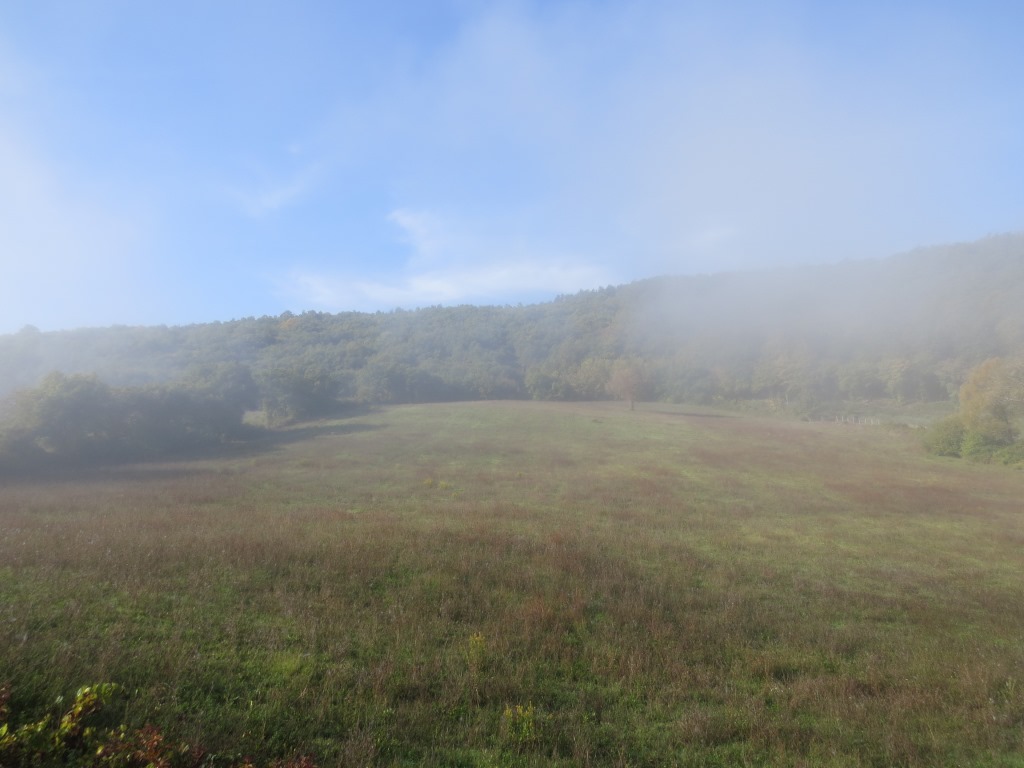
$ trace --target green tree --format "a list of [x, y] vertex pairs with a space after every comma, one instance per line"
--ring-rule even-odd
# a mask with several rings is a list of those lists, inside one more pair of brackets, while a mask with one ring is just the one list
[[13, 416], [9, 436], [31, 450], [68, 458], [94, 458], [108, 450], [111, 434], [114, 399], [110, 387], [93, 375], [68, 375], [53, 371], [37, 388], [19, 391], [13, 398]]
[[927, 451], [938, 456], [958, 457], [962, 455], [965, 432], [963, 422], [959, 416], [955, 415], [935, 423], [927, 432], [924, 439], [924, 444]]
[[571, 373], [570, 380], [573, 389], [581, 399], [590, 400], [604, 399], [608, 395], [607, 383], [610, 379], [613, 365], [612, 360], [589, 357], [582, 361], [576, 369]]
[[299, 363], [288, 367], [276, 367], [258, 376], [263, 408], [269, 425], [273, 425], [326, 415], [338, 407], [339, 382], [324, 365], [313, 363]]

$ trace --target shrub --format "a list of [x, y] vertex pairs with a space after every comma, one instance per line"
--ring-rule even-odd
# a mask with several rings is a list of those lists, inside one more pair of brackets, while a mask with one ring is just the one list
[[964, 458], [968, 458], [977, 461], [989, 461], [995, 453], [1007, 445], [1005, 440], [997, 439], [986, 433], [973, 430], [965, 430], [961, 446], [961, 454]]
[[[51, 713], [36, 721], [13, 728], [8, 721], [10, 690], [8, 686], [0, 686], [0, 764], [6, 768], [50, 766], [77, 768], [195, 768], [217, 760], [217, 755], [208, 755], [202, 748], [169, 741], [156, 727], [148, 726], [133, 731], [125, 726], [103, 727], [96, 720], [98, 715], [122, 690], [115, 684], [105, 683], [79, 688], [71, 706], [57, 719]], [[273, 762], [271, 768], [317, 768], [309, 757], [299, 756], [291, 759]], [[255, 768], [249, 760], [239, 763], [231, 761], [240, 768]]]
[[1006, 465], [1024, 464], [1024, 441], [1020, 441], [999, 450], [994, 454], [994, 458]]
[[924, 439], [925, 448], [928, 452], [940, 456], [946, 456], [961, 457], [963, 450], [966, 430], [959, 416], [952, 416], [935, 423], [927, 432]]

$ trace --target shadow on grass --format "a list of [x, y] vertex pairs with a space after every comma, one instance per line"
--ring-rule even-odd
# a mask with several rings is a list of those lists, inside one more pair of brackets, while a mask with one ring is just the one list
[[71, 461], [47, 458], [43, 460], [16, 462], [7, 465], [0, 463], [0, 486], [21, 482], [44, 482], [49, 483], [124, 480], [178, 479], [193, 476], [231, 473], [231, 469], [195, 466], [193, 462], [252, 457], [279, 451], [289, 445], [327, 437], [335, 437], [381, 429], [381, 425], [347, 420], [369, 415], [374, 409], [368, 408], [349, 409], [326, 420], [275, 428], [247, 427], [243, 437], [222, 442], [192, 446], [153, 455], [85, 458]]

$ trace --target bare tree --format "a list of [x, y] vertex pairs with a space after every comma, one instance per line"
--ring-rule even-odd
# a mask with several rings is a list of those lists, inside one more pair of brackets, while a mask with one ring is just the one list
[[629, 402], [630, 410], [634, 410], [636, 401], [643, 385], [643, 377], [639, 365], [634, 361], [620, 360], [615, 363], [605, 389], [612, 395]]

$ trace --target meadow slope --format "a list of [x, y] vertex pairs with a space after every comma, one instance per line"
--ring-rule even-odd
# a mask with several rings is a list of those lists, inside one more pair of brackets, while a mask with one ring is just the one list
[[202, 743], [222, 760], [311, 754], [324, 765], [831, 765], [835, 766], [1024, 765], [1024, 472], [924, 456], [915, 433], [899, 428], [787, 422], [652, 405], [481, 402], [394, 407], [282, 431], [265, 443], [191, 461], [140, 464], [0, 483], [0, 680], [11, 683], [13, 711], [35, 716], [81, 684], [113, 680], [128, 691], [115, 716], [131, 724], [153, 723], [175, 738]]

